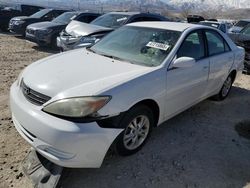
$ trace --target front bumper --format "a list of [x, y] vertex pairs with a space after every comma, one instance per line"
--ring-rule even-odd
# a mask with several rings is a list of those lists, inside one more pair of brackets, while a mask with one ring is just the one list
[[118, 135], [122, 132], [122, 129], [111, 129], [99, 127], [96, 122], [88, 123], [75, 123], [57, 118], [42, 111], [42, 107], [37, 106], [30, 103], [26, 100], [16, 82], [11, 86], [10, 97], [10, 101], [13, 121], [17, 130], [24, 139], [35, 148], [35, 150], [49, 160], [56, 164], [64, 167], [81, 168], [98, 168], [100, 167], [109, 148]]
[[26, 39], [31, 42], [33, 42], [39, 45], [40, 46], [46, 46], [50, 44], [51, 44], [51, 36], [49, 35], [33, 34], [29, 34], [31, 33], [26, 32]]
[[59, 37], [57, 37], [57, 46], [64, 51], [67, 51], [80, 48], [89, 47], [93, 45], [92, 43], [80, 43], [79, 41], [74, 43], [67, 44]]
[[21, 35], [24, 35], [25, 33], [25, 29], [26, 28], [22, 27], [22, 25], [19, 25], [9, 24], [9, 26], [8, 30], [13, 33]]

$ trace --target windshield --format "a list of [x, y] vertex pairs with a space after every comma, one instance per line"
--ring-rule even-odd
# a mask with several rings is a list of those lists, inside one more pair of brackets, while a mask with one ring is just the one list
[[106, 14], [104, 15], [100, 17], [99, 17], [91, 22], [91, 24], [97, 25], [105, 27], [113, 28], [117, 28], [123, 25], [125, 22], [129, 17], [128, 15], [116, 14]]
[[210, 27], [219, 28], [220, 24], [218, 23], [204, 22], [200, 22], [201, 25], [210, 26]]
[[248, 25], [248, 26], [244, 28], [241, 32], [242, 34], [246, 35], [250, 35], [250, 25]]
[[243, 27], [242, 28], [249, 24], [250, 22], [244, 21], [239, 21], [235, 26], [239, 27]]
[[75, 12], [68, 12], [64, 13], [53, 20], [52, 22], [57, 23], [67, 24], [78, 14]]
[[44, 9], [40, 11], [39, 11], [34, 14], [29, 17], [31, 18], [40, 18], [44, 16], [52, 10], [48, 9]]
[[90, 50], [101, 55], [108, 56], [132, 63], [134, 64], [138, 64], [146, 66], [157, 66], [161, 64], [165, 59], [168, 55], [176, 43], [178, 39], [182, 32], [150, 28], [125, 26], [111, 33], [105, 37], [92, 47]]

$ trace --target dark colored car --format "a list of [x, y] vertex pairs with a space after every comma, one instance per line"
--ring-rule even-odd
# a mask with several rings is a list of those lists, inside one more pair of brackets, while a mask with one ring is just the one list
[[170, 20], [158, 14], [145, 13], [135, 12], [111, 12], [101, 16], [94, 20], [89, 24], [81, 23], [76, 21], [72, 21], [61, 34], [57, 39], [57, 46], [63, 51], [79, 48], [91, 46], [103, 37], [112, 31], [126, 24], [135, 22], [148, 21], [168, 21]]
[[9, 23], [9, 30], [14, 33], [19, 34], [24, 36], [26, 31], [26, 27], [31, 24], [44, 21], [50, 21], [57, 17], [63, 13], [67, 11], [65, 10], [47, 9], [43, 9], [30, 16], [26, 16], [16, 17], [12, 18]]
[[248, 73], [250, 73], [250, 24], [248, 25], [241, 30], [240, 33], [230, 33], [229, 35], [232, 40], [239, 46], [243, 47], [245, 50], [245, 68]]
[[188, 23], [198, 23], [202, 21], [205, 21], [204, 17], [197, 15], [188, 15], [187, 20]]
[[12, 18], [18, 16], [29, 16], [33, 14], [42, 9], [44, 8], [37, 6], [24, 5], [20, 5], [18, 8], [10, 7], [6, 7], [1, 9], [0, 12], [0, 29], [4, 31], [7, 31], [8, 29], [9, 23], [11, 19]]
[[100, 16], [101, 15], [96, 13], [70, 12], [66, 12], [49, 22], [41, 22], [29, 25], [26, 30], [26, 39], [30, 41], [34, 42], [41, 46], [47, 46], [49, 45], [53, 47], [56, 47], [56, 39], [61, 31], [66, 28], [70, 21], [74, 20], [86, 23], [90, 23], [93, 20]]

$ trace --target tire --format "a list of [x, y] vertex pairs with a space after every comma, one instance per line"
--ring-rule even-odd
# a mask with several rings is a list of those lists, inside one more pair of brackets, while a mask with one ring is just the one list
[[[120, 134], [116, 140], [115, 147], [116, 152], [120, 155], [122, 156], [126, 156], [131, 155], [135, 153], [141, 149], [146, 142], [150, 134], [155, 121], [154, 120], [153, 114], [151, 110], [147, 106], [143, 105], [139, 105], [132, 108], [126, 113], [122, 119], [119, 127], [124, 128], [124, 131]], [[143, 123], [143, 126], [141, 127], [140, 123]]]
[[230, 74], [225, 81], [220, 91], [217, 95], [216, 95], [211, 98], [217, 101], [221, 101], [225, 99], [226, 99], [230, 92], [232, 87], [233, 81], [233, 76], [234, 75]]

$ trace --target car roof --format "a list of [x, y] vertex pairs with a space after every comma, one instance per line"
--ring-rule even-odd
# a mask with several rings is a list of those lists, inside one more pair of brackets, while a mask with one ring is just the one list
[[[65, 12], [70, 10], [61, 9], [55, 8], [46, 8], [44, 9], [40, 9], [42, 10], [55, 11], [65, 11]], [[74, 12], [74, 11], [73, 10], [73, 12]]]
[[106, 14], [117, 14], [126, 15], [133, 16], [131, 15], [141, 14], [141, 12], [110, 12]]
[[223, 22], [209, 21], [202, 21], [199, 23], [205, 23], [218, 24], [225, 24]]
[[153, 22], [137, 22], [129, 24], [128, 24], [129, 26], [146, 27], [151, 28], [162, 29], [178, 31], [182, 32], [187, 29], [190, 28], [208, 28], [205, 26], [198, 25], [186, 23], [175, 22], [159, 21], [155, 21]]
[[250, 22], [250, 19], [242, 19], [240, 20], [238, 21], [245, 21]]

